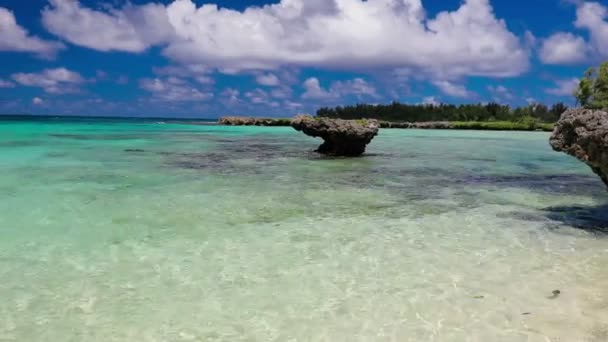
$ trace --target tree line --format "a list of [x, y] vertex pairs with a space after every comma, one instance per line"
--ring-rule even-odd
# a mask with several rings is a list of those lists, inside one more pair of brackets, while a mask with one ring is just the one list
[[334, 118], [353, 119], [370, 118], [384, 121], [403, 122], [446, 121], [476, 121], [480, 122], [495, 121], [528, 122], [533, 121], [549, 123], [556, 122], [562, 113], [569, 108], [563, 103], [557, 103], [549, 107], [542, 104], [533, 104], [523, 107], [512, 108], [508, 105], [503, 105], [496, 103], [451, 105], [453, 104], [405, 104], [396, 102], [386, 105], [359, 104], [348, 106], [339, 106], [334, 108], [324, 107], [317, 110], [317, 116]]
[[[532, 123], [536, 122], [549, 123], [555, 123], [568, 108], [564, 103], [557, 103], [549, 107], [543, 104], [531, 104], [527, 106], [512, 108], [508, 105], [504, 105], [496, 103], [486, 103], [454, 105], [450, 104], [405, 104], [396, 102], [386, 105], [359, 104], [332, 108], [327, 107], [321, 108], [317, 111], [317, 116], [334, 118], [351, 119], [371, 118], [385, 121], [402, 122], [442, 121], [483, 122], [502, 121]], [[608, 61], [603, 63], [597, 68], [590, 68], [583, 75], [573, 93], [577, 106], [592, 109], [603, 109], [608, 110]]]

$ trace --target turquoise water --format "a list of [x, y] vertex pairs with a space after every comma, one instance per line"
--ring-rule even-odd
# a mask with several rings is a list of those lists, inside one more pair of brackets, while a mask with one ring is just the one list
[[[0, 341], [608, 341], [608, 267], [607, 194], [601, 182], [580, 162], [550, 150], [546, 133], [391, 130], [382, 130], [362, 159], [324, 159], [311, 152], [320, 142], [286, 128], [201, 126], [132, 121], [14, 121], [0, 123]], [[556, 288], [562, 292], [557, 298], [550, 298]]]

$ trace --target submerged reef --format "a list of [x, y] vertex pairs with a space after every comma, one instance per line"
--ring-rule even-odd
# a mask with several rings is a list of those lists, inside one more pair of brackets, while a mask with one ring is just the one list
[[323, 154], [335, 156], [345, 156], [352, 157], [359, 156], [365, 152], [366, 147], [378, 133], [381, 124], [376, 120], [348, 120], [314, 117], [307, 115], [299, 115], [293, 120], [291, 124], [293, 128], [309, 136], [322, 138], [324, 141], [315, 152]]
[[564, 152], [575, 157], [589, 166], [601, 179], [608, 187], [608, 112], [599, 110], [581, 109], [572, 109], [565, 112], [560, 118], [550, 139], [550, 144], [554, 150]]

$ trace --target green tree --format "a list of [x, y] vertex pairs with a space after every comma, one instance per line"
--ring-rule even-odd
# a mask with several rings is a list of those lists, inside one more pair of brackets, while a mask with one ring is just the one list
[[591, 107], [599, 109], [608, 109], [608, 61], [602, 64], [599, 69], [595, 80], [593, 84], [593, 98], [591, 103]]
[[566, 105], [561, 102], [560, 102], [553, 105], [550, 110], [550, 114], [548, 118], [545, 119], [546, 122], [553, 122], [558, 121], [560, 117], [568, 108]]
[[577, 103], [583, 107], [588, 107], [591, 103], [594, 90], [594, 78], [596, 73], [595, 68], [589, 68], [585, 73], [583, 78], [579, 82], [578, 86], [575, 90], [574, 93]]

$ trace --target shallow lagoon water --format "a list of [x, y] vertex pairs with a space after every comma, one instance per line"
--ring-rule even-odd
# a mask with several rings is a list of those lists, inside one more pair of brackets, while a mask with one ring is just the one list
[[[608, 341], [608, 195], [600, 181], [580, 162], [549, 150], [546, 133], [449, 131], [382, 130], [361, 159], [325, 159], [310, 152], [320, 143], [288, 128], [231, 127], [100, 121], [12, 121], [0, 125], [0, 341]], [[553, 299], [553, 289], [562, 293]]]

